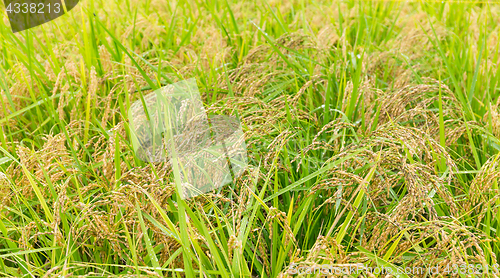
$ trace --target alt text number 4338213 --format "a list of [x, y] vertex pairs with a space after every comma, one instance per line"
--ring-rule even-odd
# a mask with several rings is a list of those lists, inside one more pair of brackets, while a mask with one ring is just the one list
[[60, 13], [61, 9], [61, 4], [59, 3], [46, 3], [11, 3], [6, 7], [6, 11], [9, 13], [13, 13], [17, 14], [19, 13], [23, 13], [28, 14], [26, 13], [34, 14], [39, 13], [37, 14], [52, 13]]

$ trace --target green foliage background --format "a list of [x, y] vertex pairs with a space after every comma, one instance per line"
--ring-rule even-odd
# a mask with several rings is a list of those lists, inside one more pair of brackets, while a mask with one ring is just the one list
[[[500, 249], [500, 202], [498, 198], [500, 118], [498, 80], [500, 7], [495, 3], [478, 2], [320, 1], [238, 1], [86, 0], [66, 15], [48, 24], [13, 35], [7, 24], [0, 25], [0, 171], [0, 276], [37, 277], [108, 277], [112, 276], [207, 277], [285, 277], [291, 263], [302, 266], [363, 264], [367, 266], [440, 268], [443, 277], [461, 276], [458, 266], [467, 264], [490, 272], [482, 276], [491, 277]], [[209, 113], [240, 116], [249, 152], [249, 167], [243, 176], [218, 191], [184, 201], [177, 197], [175, 179], [168, 163], [145, 164], [136, 157], [130, 144], [127, 113], [130, 104], [156, 88], [195, 76]]]

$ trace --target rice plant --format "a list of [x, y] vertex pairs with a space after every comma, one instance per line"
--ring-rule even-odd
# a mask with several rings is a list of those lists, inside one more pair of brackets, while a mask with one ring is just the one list
[[[6, 13], [0, 26], [0, 277], [325, 277], [500, 277], [500, 215], [499, 182], [500, 176], [499, 5], [491, 1], [338, 1], [272, 0], [242, 1], [84, 0], [63, 16], [42, 25], [13, 34]], [[181, 169], [168, 161], [145, 161], [133, 146], [130, 108], [161, 87], [194, 78], [207, 115], [239, 119], [246, 146], [248, 167], [224, 186], [190, 198], [181, 195]]]

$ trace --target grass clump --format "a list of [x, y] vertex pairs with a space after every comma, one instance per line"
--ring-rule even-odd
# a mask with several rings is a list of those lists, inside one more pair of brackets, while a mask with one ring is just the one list
[[[486, 277], [497, 274], [500, 232], [498, 191], [500, 118], [498, 84], [498, 6], [489, 3], [459, 2], [258, 1], [254, 2], [220, 1], [111, 1], [89, 0], [56, 21], [15, 35], [5, 26], [0, 27], [1, 44], [0, 171], [0, 276], [13, 277], [288, 277], [294, 269], [321, 265], [402, 268], [438, 269], [441, 277], [465, 277], [462, 264]], [[208, 113], [238, 117], [242, 124], [248, 151], [249, 168], [229, 186], [183, 201], [176, 190], [175, 170], [167, 162], [147, 163], [141, 160], [131, 147], [128, 112], [132, 103], [160, 86], [195, 77]], [[435, 276], [413, 272], [408, 277]], [[352, 277], [370, 276], [366, 271]], [[305, 276], [321, 276], [318, 272]]]

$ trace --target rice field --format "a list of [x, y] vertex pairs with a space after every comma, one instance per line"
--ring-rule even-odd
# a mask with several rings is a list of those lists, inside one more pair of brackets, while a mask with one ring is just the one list
[[[0, 277], [483, 277], [499, 277], [500, 231], [500, 71], [500, 5], [491, 1], [342, 1], [268, 0], [241, 1], [85, 0], [65, 15], [46, 24], [13, 34], [5, 11], [0, 36]], [[246, 146], [248, 166], [223, 187], [189, 198], [182, 198], [174, 168], [168, 161], [146, 161], [133, 149], [129, 111], [134, 103], [161, 87], [193, 78], [197, 84], [206, 113], [239, 119]]]

